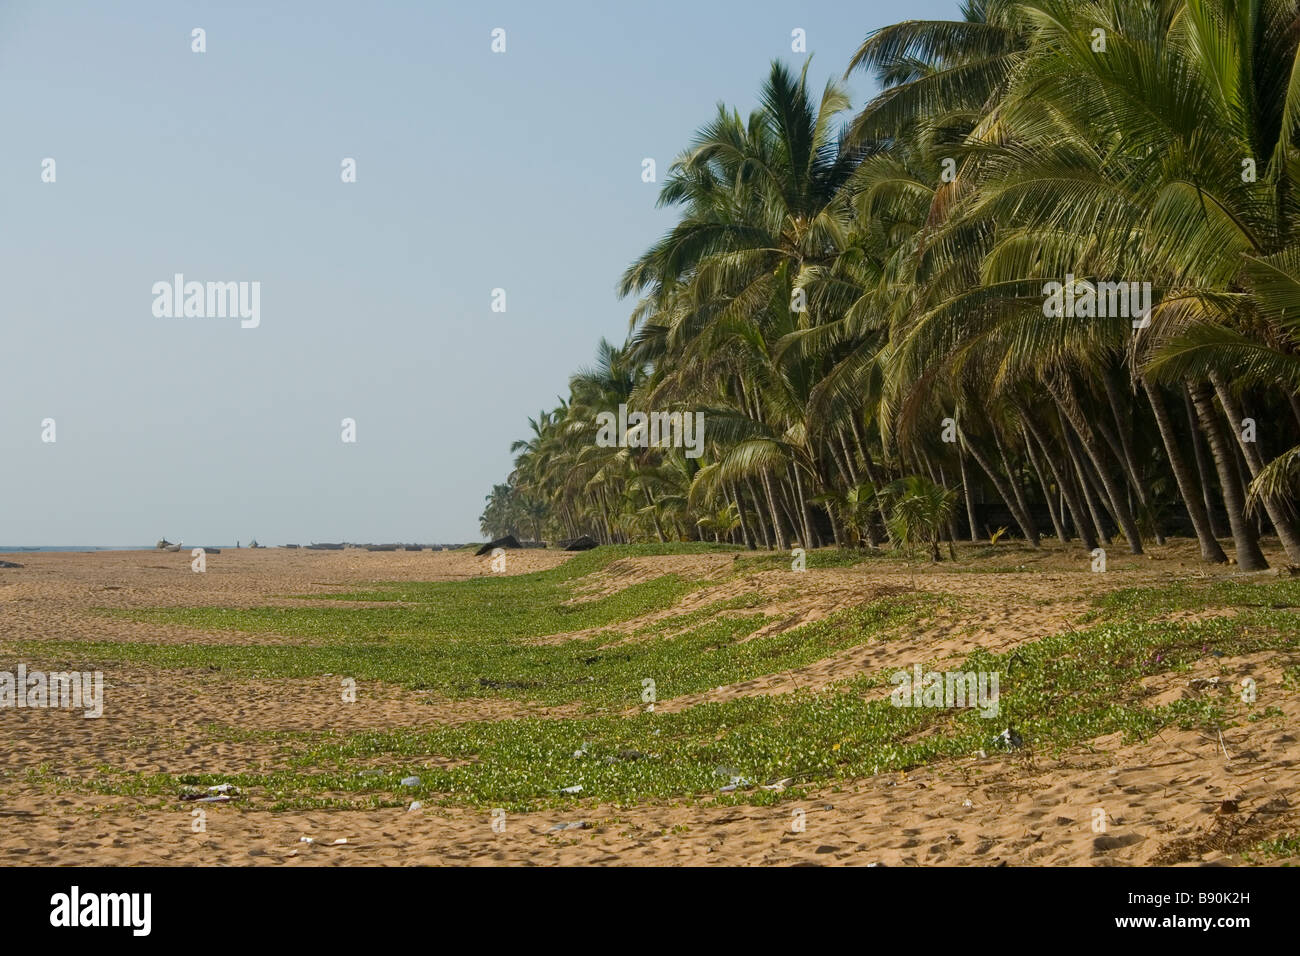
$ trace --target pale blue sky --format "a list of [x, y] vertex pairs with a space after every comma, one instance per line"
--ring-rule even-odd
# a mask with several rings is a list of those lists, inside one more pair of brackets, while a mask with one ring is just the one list
[[[622, 342], [632, 304], [613, 292], [623, 268], [670, 224], [671, 213], [654, 208], [658, 187], [641, 182], [641, 158], [655, 157], [661, 174], [722, 99], [748, 113], [773, 57], [803, 63], [789, 48], [792, 28], [806, 29], [816, 88], [842, 70], [868, 31], [902, 18], [954, 17], [956, 2], [792, 4], [758, 0], [633, 3], [49, 2], [0, 2], [0, 545], [148, 544], [161, 535], [188, 543], [475, 540], [484, 496], [510, 469], [509, 443], [527, 432], [526, 417], [554, 404], [572, 371], [591, 360], [599, 336]], [[261, 326], [241, 330], [238, 319], [154, 318], [151, 287], [178, 272], [193, 280], [261, 281]], [[339, 182], [343, 157], [358, 161], [358, 183]], [[848, 83], [858, 106], [871, 88], [860, 73]], [[207, 30], [207, 53], [189, 51], [193, 27]], [[489, 51], [494, 27], [508, 31], [505, 55]], [[357, 443], [339, 440], [344, 417], [357, 420]], [[495, 287], [507, 290], [506, 314], [489, 309]], [[45, 157], [57, 162], [57, 183], [40, 182]], [[44, 418], [56, 419], [57, 442], [40, 441]]]

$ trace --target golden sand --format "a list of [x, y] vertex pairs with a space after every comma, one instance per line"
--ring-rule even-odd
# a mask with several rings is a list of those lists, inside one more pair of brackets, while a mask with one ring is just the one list
[[[498, 699], [449, 701], [426, 693], [370, 684], [354, 708], [336, 707], [336, 679], [238, 680], [204, 671], [116, 667], [110, 679], [111, 705], [98, 721], [65, 711], [0, 710], [0, 863], [77, 864], [686, 864], [1089, 865], [1240, 862], [1241, 849], [1300, 828], [1300, 698], [1293, 692], [1277, 696], [1281, 718], [1234, 726], [1219, 739], [1173, 728], [1136, 745], [1110, 738], [1055, 756], [998, 753], [854, 781], [771, 807], [718, 805], [713, 797], [629, 808], [594, 806], [511, 815], [498, 833], [486, 811], [442, 808], [279, 812], [209, 804], [205, 833], [192, 833], [188, 807], [159, 809], [157, 800], [59, 793], [27, 779], [35, 767], [57, 775], [89, 774], [102, 765], [138, 772], [229, 773], [271, 767], [278, 745], [255, 736], [224, 741], [202, 731], [214, 723], [250, 730], [386, 729], [570, 712]], [[292, 602], [285, 595], [341, 593], [375, 581], [454, 580], [491, 573], [486, 559], [459, 552], [243, 550], [210, 557], [206, 574], [191, 573], [188, 552], [25, 553], [4, 556], [25, 566], [0, 572], [0, 671], [17, 663], [11, 642], [32, 639], [176, 642], [277, 642], [277, 635], [216, 632], [105, 617], [92, 609], [192, 605], [255, 606]], [[1192, 547], [1182, 541], [1144, 557], [1130, 574], [1077, 574], [1080, 554], [1016, 552], [1025, 570], [943, 570], [922, 575], [925, 589], [958, 597], [963, 611], [938, 616], [918, 633], [845, 651], [811, 665], [660, 704], [663, 711], [744, 695], [782, 693], [925, 659], [961, 659], [978, 646], [1000, 651], [1054, 632], [1077, 618], [1100, 590], [1234, 573], [1200, 565]], [[913, 571], [894, 561], [797, 575], [776, 571], [730, 577], [731, 554], [623, 560], [587, 580], [578, 601], [611, 592], [647, 574], [672, 571], [711, 580], [674, 610], [749, 593], [774, 620], [767, 632], [798, 626], [844, 606], [909, 587]], [[1217, 686], [1199, 672], [1160, 675], [1144, 685], [1153, 702], [1231, 691], [1239, 673], [1273, 685], [1295, 661], [1265, 654], [1215, 661]], [[569, 556], [547, 550], [510, 552], [510, 574], [552, 567]], [[553, 824], [568, 819], [590, 821], [590, 829], [550, 832]], [[610, 632], [610, 643], [622, 640], [649, 616]], [[1108, 814], [1105, 834], [1093, 830], [1098, 806]], [[800, 810], [805, 830], [792, 828]]]

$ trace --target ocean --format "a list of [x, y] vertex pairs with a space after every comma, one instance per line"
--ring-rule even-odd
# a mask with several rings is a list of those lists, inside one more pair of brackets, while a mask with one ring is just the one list
[[[156, 549], [154, 544], [142, 544], [138, 545], [118, 546], [10, 546], [0, 545], [0, 553], [37, 552], [87, 552], [129, 550], [145, 550], [152, 551]], [[203, 547], [222, 548], [228, 547], [234, 550], [234, 545], [203, 545]]]

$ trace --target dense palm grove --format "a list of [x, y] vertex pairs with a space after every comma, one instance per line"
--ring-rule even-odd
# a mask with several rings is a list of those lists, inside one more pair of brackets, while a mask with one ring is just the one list
[[[532, 420], [508, 483], [494, 487], [481, 523], [484, 533], [559, 538], [588, 534], [603, 542], [704, 539], [766, 547], [924, 545], [937, 560], [941, 543], [1013, 533], [1036, 545], [1044, 533], [1094, 549], [1115, 539], [1134, 553], [1170, 534], [1195, 535], [1205, 560], [1266, 568], [1259, 538], [1275, 534], [1288, 561], [1300, 565], [1300, 528], [1294, 503], [1300, 452], [1300, 0], [969, 2], [956, 22], [904, 22], [869, 34], [846, 71], [870, 71], [883, 91], [856, 113], [834, 80], [817, 96], [806, 77], [774, 63], [750, 117], [722, 107], [673, 164], [659, 200], [680, 213], [676, 225], [625, 271], [619, 291], [636, 299], [630, 336], [622, 348], [601, 342], [595, 364], [573, 376], [567, 401]], [[597, 441], [596, 414], [619, 408], [704, 412], [704, 453], [695, 459], [672, 447], [605, 447]], [[1102, 282], [1151, 283], [1150, 311], [1044, 308], [1051, 282], [1081, 301]]]

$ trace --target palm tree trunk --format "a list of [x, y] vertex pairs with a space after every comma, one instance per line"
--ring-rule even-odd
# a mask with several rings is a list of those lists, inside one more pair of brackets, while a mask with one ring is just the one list
[[[931, 459], [926, 450], [921, 448], [920, 453], [931, 482], [948, 491], [941, 465], [937, 474]], [[950, 545], [956, 536], [956, 532], [953, 514], [950, 510], [947, 520], [946, 534]], [[935, 549], [937, 553], [937, 540], [936, 538]]]
[[1181, 496], [1199, 542], [1202, 560], [1213, 563], [1225, 563], [1227, 559], [1213, 532], [1192, 473], [1178, 444], [1172, 421], [1158, 389], [1143, 374], [1141, 382], [1153, 412], [1162, 441]]
[[850, 480], [850, 486], [856, 486], [859, 482], [856, 468], [842, 428], [836, 429], [836, 431], [846, 464], [848, 469]]
[[[878, 473], [870, 456], [867, 452], [857, 427], [855, 418], [850, 418], [850, 425], [869, 481], [878, 492], [883, 486]], [[877, 512], [887, 540], [892, 545], [893, 541], [884, 507], [883, 501], [877, 496], [875, 500]], [[872, 547], [877, 546], [873, 535], [868, 536]]]
[[1148, 492], [1140, 478], [1132, 445], [1132, 427], [1131, 418], [1124, 415], [1123, 392], [1116, 378], [1114, 366], [1106, 366], [1101, 377], [1107, 398], [1116, 427], [1116, 437], [1111, 436], [1109, 429], [1099, 424], [1099, 429], [1122, 465], [1130, 485], [1137, 496], [1139, 503], [1151, 518], [1153, 534], [1158, 545], [1164, 545], [1164, 537], [1155, 518]]
[[772, 550], [772, 538], [769, 533], [766, 520], [763, 514], [763, 508], [761, 499], [755, 490], [751, 478], [745, 477], [744, 484], [754, 502], [754, 515], [758, 523], [765, 550]]
[[[1241, 432], [1243, 417], [1242, 410], [1219, 374], [1212, 371], [1210, 378], [1221, 405], [1229, 420], [1229, 429], [1234, 435], [1246, 462], [1252, 481], [1266, 465], [1256, 443], [1245, 441]], [[1289, 559], [1296, 564], [1300, 564], [1300, 532], [1297, 528], [1293, 514], [1288, 513], [1286, 502], [1271, 496], [1263, 500], [1266, 512]]]
[[[952, 558], [956, 561], [955, 554], [955, 542], [958, 536], [955, 515], [957, 510], [954, 508], [949, 509], [947, 520], [947, 541]], [[949, 490], [946, 481], [946, 476], [943, 470], [942, 464], [939, 465], [939, 484], [947, 491]]]
[[744, 506], [734, 482], [729, 485], [733, 504], [737, 510], [743, 543], [748, 550], [756, 550], [752, 539], [747, 519], [746, 519]]
[[1210, 478], [1210, 466], [1204, 441], [1188, 387], [1184, 384], [1182, 390], [1185, 409], [1189, 430], [1192, 436], [1193, 454], [1211, 533], [1216, 539], [1227, 536], [1229, 532], [1221, 527], [1215, 510]]
[[1024, 495], [1024, 490], [1018, 476], [1011, 468], [1003, 443], [1000, 438], [996, 424], [992, 429], [993, 438], [1001, 460], [1004, 472], [1007, 476], [1021, 511], [1027, 517], [1034, 529], [1034, 546], [1038, 547], [1039, 543], [1037, 526], [1033, 519], [1029, 505]]
[[1039, 482], [1049, 512], [1049, 516], [1059, 541], [1063, 544], [1068, 544], [1068, 537], [1061, 519], [1058, 515], [1050, 486], [1046, 479], [1033, 448], [1030, 436], [1022, 423], [1021, 429], [1027, 455]]
[[843, 483], [844, 487], [851, 487], [854, 482], [851, 478], [849, 471], [840, 457], [840, 454], [836, 447], [836, 442], [828, 436], [824, 443], [826, 451]]
[[958, 459], [968, 519], [970, 539], [974, 544], [980, 540], [975, 512], [975, 505], [972, 485], [969, 479], [966, 463], [966, 453], [964, 447], [964, 443], [959, 434], [958, 453]]
[[1112, 471], [1106, 467], [1105, 459], [1095, 434], [1070, 390], [1055, 380], [1050, 380], [1047, 385], [1059, 407], [1063, 409], [1080, 440], [1085, 452], [1091, 460], [1104, 487], [1111, 504], [1111, 512], [1128, 542], [1132, 554], [1143, 554], [1141, 538], [1131, 511], [1128, 506], [1124, 490], [1116, 480]]
[[1026, 541], [1036, 548], [1040, 546], [1037, 530], [1028, 514], [1021, 510], [1013, 490], [1008, 482], [979, 449], [975, 442], [968, 439], [967, 446], [973, 458], [989, 478], [1018, 524]]
[[[1065, 472], [1069, 465], [1063, 462], [1060, 468], [1049, 451], [1050, 446], [1044, 438], [1042, 431], [1032, 415], [1023, 414], [1022, 419], [1028, 432], [1027, 447], [1030, 439], [1038, 443], [1041, 453], [1055, 479], [1060, 490], [1064, 508], [1068, 508], [1076, 531], [1085, 547], [1090, 552], [1099, 546], [1094, 530], [1090, 525], [1090, 517], [1085, 513], [1073, 480]], [[1064, 514], [1061, 515], [1064, 525]]]
[[642, 483], [643, 494], [649, 507], [656, 534], [659, 542], [664, 543], [666, 539], [663, 532], [655, 506], [654, 500], [648, 488]]
[[[791, 484], [788, 474], [783, 477], [773, 477], [777, 490], [777, 500], [787, 527], [789, 540], [793, 542], [804, 537], [800, 530], [800, 522], [796, 519], [797, 507], [792, 503]], [[802, 544], [807, 547], [806, 539]]]
[[1238, 568], [1249, 571], [1266, 569], [1268, 565], [1259, 546], [1255, 530], [1246, 518], [1244, 494], [1233, 457], [1234, 451], [1223, 433], [1221, 421], [1213, 406], [1213, 395], [1209, 386], [1203, 383], [1189, 384], [1191, 399], [1213, 457], [1232, 531]]
[[802, 523], [805, 543], [805, 547], [810, 548], [815, 547], [809, 509], [804, 491], [799, 468], [797, 462], [791, 462], [790, 467], [793, 473], [794, 481]]
[[[1093, 530], [1094, 546], [1109, 546], [1109, 538], [1105, 524], [1086, 473], [1086, 465], [1078, 451], [1071, 430], [1058, 404], [1057, 409], [1058, 419], [1064, 441], [1082, 497], [1086, 503]], [[1086, 543], [1087, 535], [1081, 535]]]
[[780, 517], [771, 484], [770, 478], [765, 468], [760, 473], [760, 479], [765, 491], [772, 520], [773, 529], [776, 542], [777, 550], [782, 551], [788, 550], [786, 541], [780, 521]]

